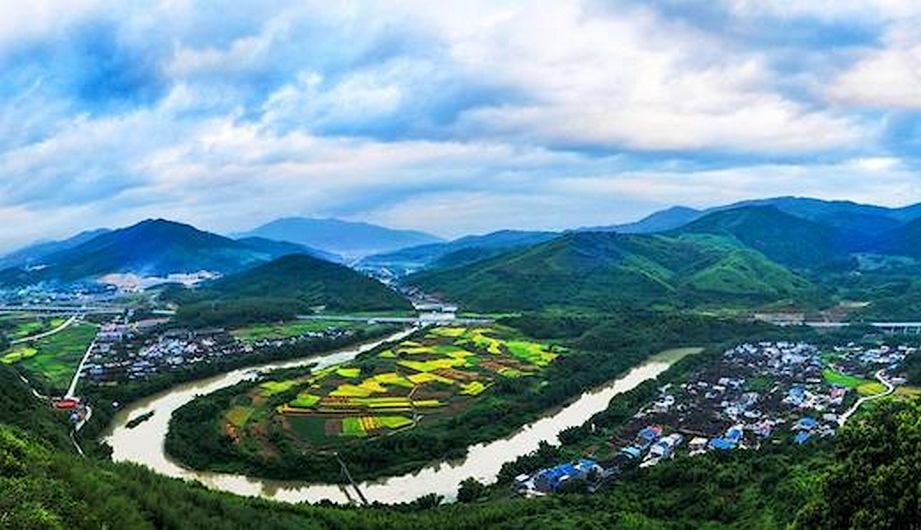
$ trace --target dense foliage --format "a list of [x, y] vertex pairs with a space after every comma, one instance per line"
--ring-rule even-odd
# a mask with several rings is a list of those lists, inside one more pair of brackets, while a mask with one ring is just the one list
[[868, 421], [852, 423], [839, 436], [835, 453], [836, 461], [824, 478], [821, 488], [821, 498], [812, 503], [799, 521], [804, 528], [853, 529], [914, 528], [921, 519], [921, 491], [918, 487], [918, 473], [921, 468], [921, 404], [916, 401], [909, 404], [888, 402], [874, 413]]
[[162, 289], [160, 300], [179, 304], [176, 325], [192, 327], [232, 327], [249, 323], [288, 320], [299, 314], [311, 313], [313, 307], [322, 306], [331, 311], [338, 312], [412, 310], [412, 305], [401, 295], [377, 281], [343, 266], [302, 254], [284, 256], [271, 262], [213, 282], [195, 291], [172, 285]]
[[751, 250], [744, 248], [731, 241], [699, 236], [626, 235], [614, 233], [586, 233], [568, 234], [546, 243], [452, 269], [427, 271], [408, 277], [407, 282], [431, 292], [438, 292], [474, 311], [523, 311], [562, 307], [611, 311], [655, 307], [662, 309], [726, 304], [746, 307], [789, 298], [810, 304], [821, 299], [821, 292], [805, 278]]

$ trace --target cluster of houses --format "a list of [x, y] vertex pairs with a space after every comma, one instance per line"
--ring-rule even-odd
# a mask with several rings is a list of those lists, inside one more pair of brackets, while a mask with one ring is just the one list
[[905, 381], [895, 375], [906, 357], [917, 352], [915, 347], [886, 345], [870, 348], [852, 344], [821, 350], [812, 344], [791, 342], [762, 342], [754, 344], [742, 344], [725, 352], [716, 362], [709, 363], [682, 382], [659, 387], [657, 397], [633, 417], [608, 444], [612, 456], [601, 461], [585, 460], [560, 465], [517, 477], [514, 485], [520, 493], [540, 495], [555, 492], [568, 481], [597, 476], [594, 485], [615, 476], [623, 469], [633, 466], [648, 467], [673, 457], [679, 452], [692, 456], [708, 452], [760, 447], [765, 442], [781, 443], [785, 440], [802, 445], [813, 439], [833, 436], [845, 417], [844, 413], [857, 401], [860, 386], [874, 383], [877, 372], [887, 373], [886, 381], [897, 386]]
[[572, 463], [564, 463], [550, 468], [542, 469], [532, 474], [523, 474], [515, 477], [515, 487], [519, 493], [530, 495], [543, 495], [556, 492], [566, 484], [572, 481], [587, 480], [595, 476], [599, 481], [605, 476], [606, 470], [592, 460], [582, 459]]
[[97, 334], [93, 349], [83, 368], [82, 376], [89, 382], [102, 385], [115, 385], [172, 370], [256, 353], [321, 337], [335, 338], [355, 332], [334, 328], [318, 332], [310, 332], [293, 337], [246, 342], [239, 340], [224, 329], [178, 330], [161, 330], [157, 327], [164, 323], [166, 319], [150, 319], [134, 321], [122, 316], [101, 327]]
[[[905, 346], [866, 348], [854, 344], [823, 351], [811, 344], [788, 342], [763, 342], [755, 344], [742, 344], [725, 352], [720, 360], [702, 368], [684, 383], [662, 386], [656, 399], [633, 417], [624, 432], [637, 433], [633, 439], [618, 436], [610, 442], [620, 453], [646, 465], [652, 465], [673, 454], [675, 445], [688, 436], [688, 454], [695, 455], [714, 450], [725, 451], [740, 448], [756, 448], [770, 439], [779, 441], [778, 432], [801, 445], [816, 437], [833, 437], [842, 420], [842, 414], [858, 399], [857, 382], [872, 383], [879, 369], [893, 374], [906, 356], [914, 353], [914, 348]], [[890, 376], [888, 381], [897, 384], [904, 381]], [[668, 436], [677, 436], [677, 443]]]

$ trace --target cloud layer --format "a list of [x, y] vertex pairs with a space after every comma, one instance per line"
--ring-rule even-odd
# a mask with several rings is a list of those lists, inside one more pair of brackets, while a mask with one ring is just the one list
[[149, 216], [172, 217], [218, 231], [238, 230], [286, 214], [337, 216], [428, 230], [450, 236], [505, 227], [560, 228], [625, 221], [671, 203], [701, 206], [760, 196], [796, 194], [897, 205], [921, 200], [921, 183], [916, 175], [921, 118], [921, 35], [917, 31], [921, 8], [898, 0], [815, 2], [722, 0], [692, 10], [680, 1], [628, 2], [575, 1], [363, 2], [200, 2], [169, 0], [126, 3], [36, 1], [5, 6], [0, 33], [0, 211], [12, 229], [0, 231], [0, 248], [45, 236], [63, 236], [80, 229], [130, 223]]

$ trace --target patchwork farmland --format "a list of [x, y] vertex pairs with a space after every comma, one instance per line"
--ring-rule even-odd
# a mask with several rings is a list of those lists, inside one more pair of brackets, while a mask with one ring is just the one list
[[519, 339], [512, 330], [498, 326], [486, 327], [434, 327], [416, 334], [409, 340], [365, 354], [351, 362], [304, 374], [286, 372], [284, 377], [275, 377], [261, 382], [234, 398], [232, 407], [224, 414], [222, 423], [225, 433], [238, 445], [264, 454], [273, 452], [278, 432], [301, 449], [331, 449], [342, 444], [410, 429], [421, 423], [457, 414], [489, 392], [491, 387], [504, 381], [526, 378], [540, 378], [541, 372], [564, 352], [563, 348]]

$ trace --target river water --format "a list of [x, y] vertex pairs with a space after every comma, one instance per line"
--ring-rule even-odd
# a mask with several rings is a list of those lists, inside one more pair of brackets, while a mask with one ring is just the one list
[[[200, 395], [208, 394], [246, 380], [254, 379], [260, 371], [314, 364], [318, 369], [348, 361], [384, 342], [401, 340], [412, 333], [412, 329], [360, 347], [303, 359], [274, 363], [254, 368], [237, 370], [206, 379], [181, 385], [131, 404], [116, 415], [104, 438], [113, 448], [113, 460], [139, 463], [167, 476], [198, 481], [211, 488], [246, 496], [258, 496], [286, 502], [318, 502], [324, 500], [344, 504], [356, 501], [354, 491], [341, 485], [280, 481], [255, 478], [239, 475], [198, 471], [185, 468], [168, 457], [163, 449], [171, 413]], [[453, 500], [462, 480], [471, 477], [488, 484], [494, 482], [502, 465], [537, 449], [539, 442], [558, 443], [557, 435], [564, 429], [582, 424], [593, 415], [605, 409], [612, 398], [658, 376], [678, 360], [699, 350], [687, 348], [657, 354], [604, 386], [584, 393], [572, 402], [517, 430], [508, 437], [469, 447], [465, 458], [428, 466], [414, 473], [361, 483], [360, 487], [367, 500], [388, 503], [407, 502], [433, 492]], [[152, 409], [155, 413], [150, 419], [130, 430], [125, 425], [128, 421]]]

